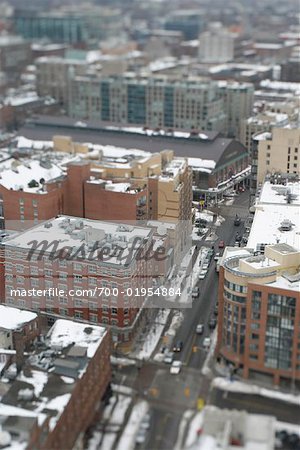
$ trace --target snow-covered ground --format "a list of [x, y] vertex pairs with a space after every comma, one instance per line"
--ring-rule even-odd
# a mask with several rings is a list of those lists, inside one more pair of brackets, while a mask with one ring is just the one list
[[295, 395], [265, 388], [252, 384], [240, 381], [231, 381], [231, 380], [219, 377], [216, 377], [212, 382], [212, 386], [217, 388], [231, 392], [235, 392], [262, 396], [279, 400], [289, 403], [300, 404], [300, 395]]
[[100, 424], [94, 432], [87, 445], [87, 450], [110, 450], [115, 447], [118, 434], [124, 423], [126, 413], [132, 401], [131, 397], [121, 394], [114, 394], [110, 399], [109, 404], [105, 407]]
[[110, 358], [111, 364], [114, 365], [123, 366], [123, 367], [127, 366], [131, 366], [136, 365], [136, 361], [132, 359], [128, 358], [120, 357], [116, 357], [112, 355]]
[[145, 415], [148, 411], [149, 407], [147, 401], [139, 401], [134, 407], [116, 448], [116, 450], [131, 450], [135, 448], [135, 438], [142, 420]]
[[203, 415], [202, 411], [197, 413], [196, 413], [192, 420], [190, 422], [183, 449], [184, 448], [188, 448], [194, 444], [196, 440], [200, 439], [199, 438], [198, 434], [198, 430], [201, 429], [203, 422]]
[[[170, 346], [178, 328], [179, 328], [182, 322], [184, 317], [182, 312], [180, 311], [175, 311], [170, 324], [163, 337], [163, 341], [165, 346], [170, 347]], [[164, 357], [164, 354], [159, 351], [158, 351], [154, 357], [153, 359], [157, 361], [162, 361]]]
[[217, 327], [216, 327], [211, 336], [211, 344], [206, 358], [202, 367], [201, 372], [204, 375], [210, 375], [211, 373], [210, 364], [212, 360], [214, 353], [217, 341]]
[[159, 341], [164, 328], [170, 313], [169, 308], [164, 310], [159, 310], [156, 318], [150, 329], [144, 339], [141, 343], [138, 349], [133, 352], [131, 355], [138, 359], [149, 359], [154, 351]]

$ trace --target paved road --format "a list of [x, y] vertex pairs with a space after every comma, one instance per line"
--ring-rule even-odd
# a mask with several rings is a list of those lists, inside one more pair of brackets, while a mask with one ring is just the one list
[[[183, 351], [177, 354], [176, 359], [183, 361], [184, 365], [180, 374], [175, 376], [170, 374], [169, 367], [163, 363], [152, 361], [145, 362], [140, 370], [135, 367], [125, 368], [115, 375], [115, 382], [132, 387], [136, 393], [137, 397], [146, 398], [150, 405], [150, 410], [152, 415], [151, 426], [145, 444], [135, 446], [137, 450], [166, 450], [173, 449], [175, 445], [182, 415], [186, 409], [195, 409], [199, 397], [204, 398], [217, 406], [249, 411], [254, 413], [273, 414], [280, 420], [294, 423], [299, 411], [298, 405], [290, 405], [280, 401], [259, 396], [253, 396], [237, 393], [229, 393], [216, 389], [210, 390], [209, 380], [200, 373], [207, 353], [202, 348], [202, 341], [205, 335], [209, 334], [207, 323], [213, 311], [217, 299], [218, 277], [214, 269], [213, 261], [206, 278], [198, 282], [200, 289], [200, 296], [194, 303], [192, 309], [183, 309], [184, 319], [174, 339], [184, 341]], [[221, 207], [219, 213], [226, 219], [221, 226], [217, 228], [218, 239], [224, 240], [226, 245], [232, 245], [235, 239], [235, 234], [237, 230], [242, 233], [242, 225], [238, 228], [233, 226], [234, 215], [238, 214], [245, 219], [247, 217], [249, 196], [247, 192], [236, 197], [234, 205], [227, 207]], [[197, 336], [195, 332], [197, 323], [205, 323], [205, 332], [203, 336]]]

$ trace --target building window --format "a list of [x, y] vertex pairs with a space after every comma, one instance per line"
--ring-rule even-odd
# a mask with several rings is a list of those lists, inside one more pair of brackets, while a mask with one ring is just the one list
[[68, 316], [68, 309], [66, 308], [59, 308], [59, 314], [63, 316]]
[[82, 271], [82, 265], [78, 263], [74, 263], [73, 266], [74, 270]]
[[117, 308], [113, 307], [112, 306], [111, 311], [112, 315], [117, 315], [118, 311]]
[[74, 314], [74, 318], [81, 319], [83, 319], [83, 312], [81, 311], [75, 311]]
[[92, 314], [92, 312], [89, 316], [89, 320], [94, 323], [98, 323], [98, 318], [97, 314]]
[[78, 282], [78, 283], [82, 282], [82, 275], [76, 274], [74, 274], [74, 282]]

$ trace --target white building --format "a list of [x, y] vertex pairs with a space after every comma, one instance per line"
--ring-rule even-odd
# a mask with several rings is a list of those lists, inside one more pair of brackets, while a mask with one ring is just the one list
[[234, 52], [234, 38], [232, 34], [224, 28], [223, 28], [221, 23], [215, 22], [210, 25], [209, 30], [204, 32], [200, 34], [199, 39], [199, 58], [201, 62], [208, 63], [220, 63], [227, 62], [233, 60]]

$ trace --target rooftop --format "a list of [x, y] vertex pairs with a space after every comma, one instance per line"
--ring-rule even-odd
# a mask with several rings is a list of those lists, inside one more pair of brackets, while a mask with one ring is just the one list
[[[46, 238], [49, 245], [49, 248], [46, 254], [53, 252], [67, 251], [70, 257], [84, 261], [89, 259], [98, 262], [116, 266], [129, 266], [144, 244], [144, 240], [152, 237], [152, 232], [149, 228], [102, 221], [96, 221], [88, 219], [81, 219], [65, 216], [60, 217], [47, 221], [3, 241], [5, 248], [15, 247], [24, 249], [29, 251], [32, 247], [31, 241], [36, 241], [41, 244]], [[41, 247], [40, 246], [37, 251], [38, 256]]]
[[37, 318], [37, 314], [35, 313], [3, 305], [0, 305], [0, 327], [9, 330], [16, 330], [24, 325], [29, 322]]
[[26, 448], [32, 429], [37, 422], [40, 426], [49, 418], [49, 429], [53, 430], [59, 418], [70, 399], [78, 378], [82, 377], [91, 359], [94, 355], [106, 333], [105, 328], [77, 323], [69, 320], [57, 320], [46, 337], [37, 344], [32, 352], [28, 354], [19, 374], [15, 363], [10, 364], [0, 379], [0, 384], [4, 393], [1, 399], [0, 408], [0, 419], [2, 431], [7, 433], [9, 448], [20, 449]]

